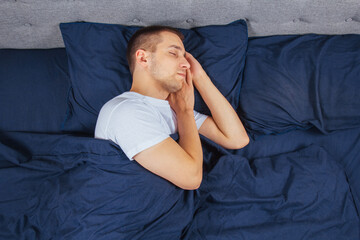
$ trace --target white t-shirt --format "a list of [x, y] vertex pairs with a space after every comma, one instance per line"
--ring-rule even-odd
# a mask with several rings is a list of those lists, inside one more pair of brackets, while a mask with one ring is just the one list
[[[126, 92], [108, 101], [101, 109], [97, 121], [95, 131], [95, 138], [105, 139], [109, 139], [118, 144], [130, 160], [134, 160], [133, 156], [140, 152], [161, 142], [173, 134], [177, 132], [177, 121], [175, 112], [172, 110], [168, 101], [147, 96], [134, 92]], [[194, 116], [198, 130], [208, 116], [194, 111]]]

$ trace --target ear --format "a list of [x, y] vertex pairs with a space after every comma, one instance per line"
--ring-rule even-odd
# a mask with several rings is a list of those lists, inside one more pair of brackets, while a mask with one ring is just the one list
[[146, 67], [148, 66], [150, 57], [148, 52], [146, 50], [142, 49], [138, 49], [135, 54], [136, 62], [138, 64], [144, 68], [148, 68]]

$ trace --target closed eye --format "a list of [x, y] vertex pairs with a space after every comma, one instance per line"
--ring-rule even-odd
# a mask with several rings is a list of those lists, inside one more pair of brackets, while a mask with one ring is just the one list
[[175, 56], [177, 56], [176, 53], [172, 52], [168, 52], [171, 54]]

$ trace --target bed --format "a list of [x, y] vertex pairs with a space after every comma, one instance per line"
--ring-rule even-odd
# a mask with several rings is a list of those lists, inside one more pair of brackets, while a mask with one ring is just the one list
[[[68, 1], [1, 0], [0, 8], [0, 239], [277, 239], [314, 239], [355, 240], [360, 238], [360, 72], [360, 2], [356, 0], [282, 1], [249, 0], [231, 1], [124, 1]], [[110, 140], [94, 139], [94, 128], [100, 108], [106, 101], [130, 88], [131, 80], [125, 56], [126, 42], [138, 28], [156, 24], [177, 27], [185, 36], [184, 45], [199, 61], [214, 83], [232, 105], [245, 125], [251, 142], [245, 147], [237, 150], [225, 149], [201, 135], [204, 159], [203, 181], [197, 190], [183, 190], [144, 169], [134, 161], [129, 161], [121, 149]], [[195, 110], [209, 115], [209, 109], [195, 91]], [[171, 138], [178, 140], [178, 135], [174, 133]]]

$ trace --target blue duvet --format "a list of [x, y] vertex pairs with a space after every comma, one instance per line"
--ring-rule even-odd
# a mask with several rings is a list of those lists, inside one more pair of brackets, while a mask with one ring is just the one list
[[[356, 207], [356, 188], [350, 187], [346, 166], [347, 159], [339, 159], [348, 153], [327, 148], [322, 146], [326, 141], [331, 142], [331, 136], [318, 137], [308, 136], [304, 133], [298, 133], [299, 139], [290, 144], [289, 140], [295, 132], [277, 136], [267, 136], [251, 142], [246, 148], [238, 151], [227, 151], [202, 136], [204, 156], [204, 175], [202, 184], [197, 191], [184, 191], [144, 169], [134, 161], [130, 162], [119, 148], [109, 141], [71, 135], [23, 133], [0, 133], [0, 239], [328, 239], [359, 239], [359, 219]], [[358, 133], [349, 131], [343, 133], [349, 140], [348, 144], [354, 144]], [[269, 137], [277, 137], [277, 147], [271, 147]], [[353, 168], [360, 165], [348, 156]]]

